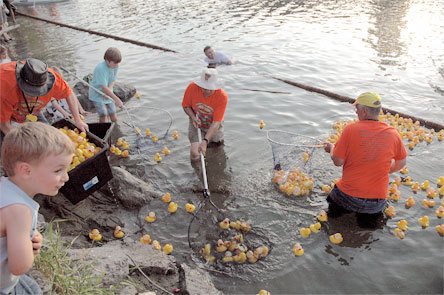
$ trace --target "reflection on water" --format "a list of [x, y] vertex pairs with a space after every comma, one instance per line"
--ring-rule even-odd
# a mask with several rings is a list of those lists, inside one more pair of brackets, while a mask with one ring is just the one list
[[[286, 198], [270, 183], [273, 167], [272, 153], [264, 131], [257, 127], [259, 120], [264, 120], [269, 128], [320, 138], [329, 134], [332, 122], [341, 117], [350, 118], [350, 106], [319, 95], [289, 86], [269, 77], [274, 75], [353, 97], [365, 90], [376, 90], [382, 94], [384, 106], [420, 117], [443, 123], [443, 83], [444, 48], [442, 20], [444, 5], [443, 1], [348, 1], [344, 0], [258, 1], [153, 1], [137, 0], [131, 1], [77, 0], [51, 6], [37, 6], [35, 11], [25, 11], [73, 25], [176, 49], [180, 54], [165, 53], [24, 18], [19, 19], [21, 27], [13, 33], [16, 59], [31, 56], [47, 60], [50, 64], [61, 65], [82, 77], [91, 72], [109, 46], [119, 47], [124, 55], [118, 79], [135, 85], [142, 96], [142, 100], [130, 102], [140, 111], [134, 119], [141, 129], [149, 127], [165, 129], [164, 117], [156, 118], [146, 115], [144, 107], [154, 107], [168, 110], [174, 118], [172, 130], [178, 129], [182, 136], [178, 141], [166, 140], [143, 150], [143, 158], [134, 151], [130, 159], [117, 161], [135, 171], [162, 193], [170, 191], [182, 207], [188, 200], [196, 204], [202, 199], [200, 173], [192, 168], [189, 161], [188, 120], [179, 104], [185, 87], [201, 71], [204, 45], [210, 44], [235, 57], [239, 62], [231, 67], [221, 67], [219, 71], [229, 98], [225, 119], [226, 139], [224, 148], [208, 150], [207, 171], [211, 191], [217, 205], [228, 210], [231, 216], [248, 220], [273, 243], [272, 254], [257, 265], [237, 266], [234, 278], [215, 276], [216, 284], [228, 294], [241, 293], [256, 294], [259, 289], [266, 288], [274, 294], [321, 293], [442, 293], [443, 261], [442, 240], [431, 228], [441, 222], [435, 218], [427, 231], [417, 227], [417, 218], [434, 213], [420, 206], [407, 210], [397, 203], [398, 217], [407, 219], [412, 225], [404, 241], [394, 238], [389, 229], [395, 226], [398, 219], [390, 220], [380, 230], [361, 229], [353, 216], [331, 219], [322, 231], [305, 239], [298, 235], [298, 229], [314, 222], [316, 214], [328, 205], [319, 186], [329, 183], [342, 172], [332, 165], [325, 153], [314, 152], [313, 173], [317, 182], [313, 194], [306, 198]], [[159, 222], [149, 226], [150, 234], [163, 241], [172, 241], [180, 258], [186, 260], [189, 255], [186, 230], [192, 216], [181, 211], [174, 215], [168, 214], [160, 200], [140, 209], [140, 219], [149, 211], [158, 211]], [[413, 180], [435, 179], [442, 171], [442, 142], [419, 147], [409, 157], [408, 164]], [[165, 143], [172, 153], [159, 164], [152, 163], [153, 152], [161, 150]], [[327, 235], [336, 232], [344, 232], [345, 242], [344, 246], [330, 245]], [[294, 258], [290, 249], [295, 242], [301, 242], [306, 252], [303, 257]], [[131, 128], [122, 123], [120, 129], [125, 136], [134, 141], [135, 136]], [[401, 187], [403, 198], [411, 193], [407, 187]], [[242, 89], [279, 91], [284, 93], [248, 91]], [[405, 253], [416, 259], [403, 259], [399, 253]], [[418, 204], [424, 196], [420, 193], [416, 196]]]

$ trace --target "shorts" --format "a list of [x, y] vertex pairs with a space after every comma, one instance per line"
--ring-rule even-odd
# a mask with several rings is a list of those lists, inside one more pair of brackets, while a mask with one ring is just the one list
[[387, 204], [386, 199], [377, 199], [361, 198], [350, 196], [344, 193], [336, 186], [335, 186], [328, 196], [327, 200], [330, 204], [332, 202], [341, 207], [349, 211], [360, 213], [372, 214], [382, 212]]
[[92, 101], [94, 105], [99, 116], [103, 117], [104, 116], [108, 116], [112, 115], [116, 113], [116, 107], [114, 102], [108, 103], [107, 103]]
[[[192, 143], [199, 142], [197, 128], [195, 128], [191, 120], [189, 120], [188, 138], [189, 138], [190, 143]], [[223, 143], [224, 137], [224, 130], [223, 123], [221, 123], [219, 127], [219, 129], [210, 141], [210, 143], [217, 143], [215, 144]], [[205, 136], [208, 129], [201, 129], [202, 137], [202, 141]]]

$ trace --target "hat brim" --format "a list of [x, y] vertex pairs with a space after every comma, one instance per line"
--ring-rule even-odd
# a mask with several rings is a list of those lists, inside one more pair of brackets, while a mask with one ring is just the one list
[[33, 86], [28, 84], [21, 78], [20, 73], [21, 70], [24, 66], [24, 64], [20, 62], [17, 62], [16, 69], [16, 78], [19, 88], [26, 94], [30, 96], [42, 96], [46, 94], [53, 88], [55, 81], [55, 76], [49, 71], [48, 70], [48, 75], [46, 83], [42, 86]]
[[220, 86], [216, 83], [209, 83], [208, 81], [204, 81], [200, 78], [202, 77], [197, 77], [194, 81], [195, 84], [204, 89], [209, 90], [216, 90], [220, 88]]

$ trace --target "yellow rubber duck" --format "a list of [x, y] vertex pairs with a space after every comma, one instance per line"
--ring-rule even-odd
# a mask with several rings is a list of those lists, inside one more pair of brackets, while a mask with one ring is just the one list
[[311, 232], [316, 233], [318, 233], [319, 232], [321, 228], [321, 224], [320, 222], [316, 222], [316, 223], [310, 225], [309, 227], [311, 231]]
[[155, 212], [151, 211], [145, 218], [145, 221], [149, 223], [155, 222], [157, 218], [156, 219], [156, 215]]
[[162, 150], [162, 153], [166, 156], [170, 154], [171, 153], [169, 149], [167, 149], [169, 148], [165, 146]]
[[429, 217], [426, 215], [423, 216], [418, 219], [419, 224], [423, 227], [421, 228], [425, 228], [423, 229], [427, 228], [429, 225]]
[[259, 124], [259, 128], [261, 129], [265, 128], [266, 124], [265, 124], [264, 120], [260, 120]]
[[123, 150], [121, 154], [121, 155], [123, 158], [127, 158], [129, 155], [129, 151], [127, 150]]
[[403, 185], [410, 186], [412, 185], [412, 178], [410, 176], [406, 176], [404, 179], [404, 181], [402, 183]]
[[398, 188], [401, 184], [402, 180], [400, 176], [396, 176], [393, 182], [397, 185]]
[[234, 252], [238, 247], [238, 245], [236, 241], [230, 241], [228, 244], [228, 249], [230, 252]]
[[172, 133], [172, 137], [174, 140], [178, 140], [180, 136], [179, 132], [176, 130], [175, 129]]
[[205, 244], [203, 248], [201, 250], [202, 255], [205, 256], [210, 256], [211, 254], [211, 244], [207, 243], [208, 244]]
[[387, 207], [384, 211], [385, 215], [389, 218], [394, 218], [392, 217], [396, 216], [396, 212], [395, 208], [391, 205]]
[[440, 187], [444, 186], [444, 176], [440, 176], [437, 180], [437, 185]]
[[249, 263], [253, 264], [257, 262], [258, 261], [258, 257], [254, 255], [253, 251], [249, 250], [246, 252], [246, 256]]
[[170, 244], [168, 243], [163, 246], [163, 251], [166, 255], [170, 255], [173, 251], [173, 246]]
[[123, 232], [121, 227], [120, 226], [116, 226], [116, 227], [113, 234], [114, 234], [114, 237], [119, 239], [124, 237], [125, 235], [125, 233]]
[[326, 222], [328, 219], [327, 213], [323, 210], [322, 209], [318, 215], [317, 214], [317, 219], [321, 222]]
[[228, 252], [225, 252], [223, 259], [222, 257], [222, 262], [224, 263], [228, 263], [233, 262], [233, 257], [231, 252], [230, 251], [226, 251]]
[[233, 239], [235, 241], [238, 243], [242, 243], [241, 244], [244, 242], [244, 238], [242, 234], [238, 234], [234, 236]]
[[261, 246], [260, 246], [254, 250], [254, 255], [258, 257], [259, 258], [264, 258], [268, 256], [269, 252], [269, 248], [267, 246], [263, 245]]
[[227, 246], [223, 240], [219, 239], [216, 244], [216, 250], [218, 253], [222, 253], [227, 251]]
[[430, 187], [430, 183], [429, 180], [425, 180], [421, 185], [422, 186], [420, 186], [423, 191], [425, 191]]
[[171, 201], [171, 194], [168, 192], [166, 192], [161, 198], [162, 201], [166, 203], [170, 203]]
[[247, 259], [246, 255], [247, 254], [243, 252], [239, 252], [238, 254], [233, 256], [233, 261], [240, 264], [245, 263]]
[[226, 230], [229, 229], [230, 225], [230, 220], [227, 218], [224, 219], [224, 220], [219, 223], [219, 227], [222, 229]]
[[145, 133], [145, 134], [148, 138], [151, 134], [151, 132], [150, 128], [146, 128]]
[[389, 199], [395, 202], [398, 202], [400, 198], [400, 191], [398, 191], [389, 195]]
[[400, 171], [400, 173], [405, 175], [409, 173], [409, 171], [406, 165], [405, 167], [403, 167]]
[[114, 150], [114, 154], [118, 156], [119, 156], [123, 153], [122, 152], [119, 148], [116, 147]]
[[102, 236], [98, 229], [94, 229], [92, 230], [91, 230], [89, 234], [89, 238], [93, 241], [100, 241], [102, 240]]
[[263, 289], [261, 289], [257, 295], [270, 295], [272, 294], [268, 291]]
[[444, 186], [440, 186], [442, 187], [439, 187], [438, 192], [441, 197], [444, 196]]
[[154, 156], [154, 161], [158, 163], [160, 163], [162, 161], [162, 157], [161, 157], [160, 153], [156, 153]]
[[240, 231], [244, 232], [245, 233], [249, 232], [251, 229], [251, 225], [248, 223], [244, 221], [240, 222]]
[[343, 237], [341, 233], [336, 233], [334, 234], [329, 236], [329, 238], [330, 242], [334, 244], [338, 244], [342, 243], [343, 239]]
[[187, 203], [185, 206], [186, 213], [187, 212], [191, 214], [195, 212], [195, 205], [191, 204], [192, 203]]
[[411, 186], [412, 191], [416, 194], [419, 190], [420, 188], [420, 184], [417, 182], [413, 182]]
[[430, 208], [434, 207], [436, 203], [435, 202], [434, 200], [428, 199], [424, 199], [422, 202], [423, 206], [426, 208]]
[[177, 203], [173, 202], [170, 202], [168, 206], [168, 209], [167, 209], [169, 213], [173, 214], [174, 213], [177, 211], [178, 207]]
[[399, 228], [395, 228], [394, 230], [394, 234], [397, 238], [401, 239], [401, 240], [405, 238], [405, 232]]
[[310, 236], [311, 232], [310, 228], [304, 227], [302, 228], [300, 228], [299, 231], [300, 235], [304, 238], [308, 238]]
[[303, 159], [304, 163], [307, 163], [309, 161], [310, 157], [309, 153], [305, 152], [303, 154]]
[[296, 257], [297, 255], [298, 257], [303, 255], [304, 254], [304, 250], [301, 245], [300, 243], [297, 243], [293, 246], [292, 251]]
[[151, 238], [149, 234], [147, 234], [143, 235], [140, 239], [140, 242], [143, 244], [148, 245], [146, 244], [151, 244], [152, 240], [151, 242]]
[[435, 214], [437, 217], [438, 218], [443, 218], [444, 216], [444, 206], [439, 206], [435, 212]]
[[404, 231], [408, 230], [408, 221], [404, 219], [403, 219], [399, 221], [398, 220], [397, 227]]
[[241, 226], [241, 222], [239, 221], [231, 221], [230, 223], [230, 227], [239, 231], [240, 231]]
[[405, 208], [408, 209], [414, 206], [415, 205], [415, 201], [413, 197], [411, 196], [409, 197], [408, 197], [405, 203]]
[[321, 188], [324, 193], [330, 193], [332, 189], [333, 188], [329, 185], [325, 184], [321, 186], [323, 187]]
[[161, 245], [157, 240], [153, 240], [152, 242], [152, 246], [154, 250], [161, 250]]
[[437, 194], [436, 190], [435, 190], [432, 188], [428, 188], [427, 191], [427, 198], [433, 199], [434, 198], [438, 195]]
[[444, 224], [440, 224], [440, 225], [435, 226], [435, 229], [437, 233], [441, 236], [444, 236]]
[[159, 140], [157, 135], [152, 134], [151, 139], [153, 143], [159, 142], [157, 141]]

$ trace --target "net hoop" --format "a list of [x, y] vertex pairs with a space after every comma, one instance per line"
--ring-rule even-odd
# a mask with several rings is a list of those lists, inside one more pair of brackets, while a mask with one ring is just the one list
[[[267, 140], [271, 143], [272, 143], [283, 146], [292, 146], [296, 147], [309, 148], [322, 147], [324, 142], [316, 138], [291, 132], [280, 130], [267, 130]], [[315, 144], [296, 144], [286, 143], [280, 142], [275, 140], [270, 137], [270, 133], [282, 133], [293, 136], [305, 138], [315, 142]]]
[[169, 118], [169, 121], [168, 126], [165, 133], [164, 132], [163, 136], [160, 136], [159, 139], [163, 139], [167, 136], [170, 129], [173, 123], [174, 119], [171, 113], [168, 111], [164, 109], [152, 107], [138, 106], [129, 106], [125, 108], [129, 109], [128, 110], [132, 121], [135, 115], [133, 114], [131, 114], [131, 110], [136, 109], [147, 109], [159, 111], [163, 112], [167, 114]]

